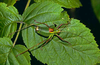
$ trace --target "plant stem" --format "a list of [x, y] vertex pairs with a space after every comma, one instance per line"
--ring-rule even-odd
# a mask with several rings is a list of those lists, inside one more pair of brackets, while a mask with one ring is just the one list
[[19, 30], [14, 41], [13, 46], [13, 48], [18, 38], [22, 25], [22, 24], [21, 22], [19, 29]]
[[[21, 23], [18, 30], [19, 30], [14, 41], [13, 46], [14, 47], [19, 35], [20, 31], [22, 27], [22, 24], [24, 23]], [[29, 1], [27, 2], [24, 12], [26, 10], [29, 5], [31, 0], [27, 0]]]
[[32, 0], [28, 0], [27, 4], [24, 11], [26, 10], [29, 5], [31, 1]]

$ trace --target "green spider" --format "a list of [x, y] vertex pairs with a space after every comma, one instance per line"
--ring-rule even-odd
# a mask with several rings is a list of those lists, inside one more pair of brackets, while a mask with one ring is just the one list
[[61, 26], [70, 24], [70, 22], [69, 22], [66, 24], [61, 24], [57, 27], [55, 23], [53, 26], [48, 26], [47, 24], [38, 22], [35, 20], [33, 20], [37, 23], [38, 23], [46, 25], [48, 27], [45, 28], [32, 24], [29, 26], [28, 27], [32, 26], [36, 26], [35, 30], [37, 34], [42, 35], [40, 36], [49, 37], [45, 40], [44, 40], [41, 42], [37, 44], [25, 51], [17, 55], [17, 56], [22, 54], [28, 51], [34, 47], [44, 42], [44, 44], [40, 47], [42, 47], [47, 43], [55, 36], [56, 36], [61, 40], [64, 42], [71, 44], [67, 41], [62, 39], [59, 35], [61, 33], [61, 29], [59, 29]]

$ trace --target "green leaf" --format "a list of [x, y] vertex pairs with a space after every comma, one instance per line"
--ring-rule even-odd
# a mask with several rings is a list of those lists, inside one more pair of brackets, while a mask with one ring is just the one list
[[[23, 21], [24, 19], [23, 23], [24, 21], [27, 25], [26, 26], [30, 24], [33, 24], [35, 19], [37, 21], [44, 23], [43, 22], [50, 25], [54, 25], [53, 21], [54, 22], [56, 22], [63, 23], [60, 21], [64, 21], [69, 20], [69, 17], [66, 12], [61, 13], [63, 9], [57, 4], [50, 2], [44, 2], [40, 3], [33, 4], [29, 7], [27, 8], [25, 12], [24, 12], [22, 16], [23, 16]], [[30, 42], [33, 42], [33, 40], [35, 37], [33, 35], [36, 35], [36, 37], [39, 35], [35, 34], [34, 33], [34, 28], [35, 27], [29, 27], [33, 29], [33, 30], [30, 30], [30, 32], [33, 32], [33, 34], [30, 36], [27, 35], [30, 35], [26, 33], [28, 33], [26, 28], [26, 31], [22, 31], [22, 33], [23, 39], [27, 47], [29, 48], [28, 44], [30, 43], [26, 43], [28, 42], [28, 39], [27, 38], [29, 37], [30, 39], [29, 38]], [[33, 43], [32, 45], [30, 44], [30, 46], [33, 46]], [[35, 24], [39, 25], [36, 23], [35, 23]], [[28, 37], [27, 37], [25, 36], [29, 36]]]
[[[52, 2], [44, 2], [40, 3], [35, 3], [31, 5], [31, 6], [27, 8], [25, 12], [24, 12], [22, 16], [23, 16], [24, 23], [25, 21], [28, 25], [29, 24], [34, 22], [34, 20], [42, 22], [40, 21], [44, 22], [49, 21], [51, 21], [57, 19], [59, 16], [61, 11], [62, 11], [64, 10], [60, 7], [61, 6]], [[50, 23], [51, 23], [52, 22], [50, 22]]]
[[33, 0], [36, 2], [40, 2], [51, 1], [57, 3], [63, 7], [68, 8], [78, 8], [83, 5], [81, 3], [79, 0]]
[[95, 64], [98, 65], [100, 65], [100, 63]]
[[15, 4], [17, 0], [1, 0], [0, 2], [3, 2], [7, 4], [7, 6], [14, 5]]
[[[42, 43], [36, 47], [31, 50], [33, 56], [34, 56], [43, 63], [47, 63], [49, 65], [66, 65], [64, 64], [71, 65], [93, 65], [100, 61], [100, 53], [98, 48], [97, 48], [98, 46], [95, 41], [93, 35], [91, 34], [89, 29], [85, 27], [82, 23], [79, 22], [79, 20], [73, 19], [71, 19], [71, 23], [66, 26], [60, 34], [59, 36], [63, 39], [71, 43], [71, 45], [65, 42], [61, 41], [58, 37], [54, 36], [52, 40], [49, 43], [42, 47], [42, 51], [40, 47], [43, 43]], [[58, 27], [61, 24], [67, 23], [68, 20], [69, 22], [69, 17], [67, 13], [66, 12], [62, 12], [61, 14], [62, 8], [60, 6], [54, 3], [50, 2], [43, 2], [39, 3], [33, 4], [23, 13], [23, 19], [25, 23], [29, 25], [30, 24], [35, 24], [39, 26], [46, 27], [48, 27], [39, 23], [35, 23], [34, 20], [44, 23], [50, 25], [48, 26], [56, 24]], [[33, 25], [32, 27], [28, 27], [28, 28], [22, 31], [22, 36], [25, 43], [28, 49], [35, 45], [47, 39], [47, 38], [44, 37], [37, 34]]]
[[[22, 45], [17, 45], [14, 47], [13, 48], [13, 44], [9, 38], [7, 38], [3, 37], [5, 38], [0, 38], [0, 65], [30, 65], [30, 57], [28, 52], [24, 53], [25, 54], [19, 55], [17, 58], [16, 54], [17, 55], [26, 50], [26, 48]], [[24, 61], [24, 62], [23, 63], [23, 61]]]
[[100, 0], [91, 0], [91, 3], [96, 16], [98, 19], [100, 23]]
[[3, 36], [7, 37], [9, 35], [10, 38], [14, 37], [13, 36], [13, 34], [11, 35], [8, 34], [15, 32], [17, 27], [17, 22], [20, 21], [21, 21], [21, 17], [18, 13], [17, 9], [13, 6], [11, 6], [7, 7], [7, 5], [3, 3], [0, 3], [0, 37], [5, 37]]
[[[34, 56], [43, 63], [45, 64], [45, 63], [49, 65], [66, 65], [64, 64], [71, 65], [93, 65], [99, 62], [100, 62], [100, 54], [98, 46], [95, 41], [93, 35], [91, 34], [89, 29], [85, 27], [86, 26], [81, 23], [80, 22], [80, 21], [75, 19], [71, 19], [70, 24], [67, 25], [60, 34], [59, 36], [63, 39], [69, 42], [70, 44], [71, 42], [71, 45], [65, 42], [61, 41], [58, 37], [54, 36], [52, 40], [49, 43], [42, 47], [42, 51], [40, 47], [42, 44], [42, 43], [36, 47], [31, 50], [33, 56]], [[34, 27], [31, 27], [22, 31], [23, 35], [23, 39], [27, 47], [30, 48], [35, 45], [41, 42], [42, 41], [48, 39], [46, 38], [45, 38], [39, 35], [35, 32]], [[59, 24], [59, 22], [54, 22], [57, 24]], [[65, 23], [63, 20], [62, 23]]]

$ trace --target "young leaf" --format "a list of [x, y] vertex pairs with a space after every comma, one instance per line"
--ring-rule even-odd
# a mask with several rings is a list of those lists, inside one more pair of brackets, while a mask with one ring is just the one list
[[[62, 31], [59, 36], [63, 38], [65, 40], [71, 43], [71, 45], [65, 42], [61, 41], [58, 37], [54, 36], [52, 40], [49, 43], [42, 47], [42, 51], [41, 48], [39, 46], [43, 45], [42, 44], [34, 48], [32, 49], [34, 50], [31, 50], [33, 56], [34, 56], [43, 63], [45, 64], [46, 63], [49, 65], [66, 65], [64, 64], [71, 65], [93, 65], [99, 62], [100, 62], [100, 54], [98, 46], [96, 43], [96, 41], [94, 39], [93, 35], [91, 34], [89, 29], [85, 27], [82, 23], [79, 22], [79, 20], [73, 19], [71, 19], [70, 24], [67, 25]], [[32, 27], [29, 28], [24, 30], [23, 33], [23, 37], [24, 41], [26, 44], [28, 48], [29, 48], [37, 44], [45, 39], [47, 39], [37, 34]], [[56, 22], [58, 25], [59, 23], [58, 21], [58, 23]], [[64, 22], [65, 23], [63, 20], [62, 23]]]
[[9, 34], [13, 32], [16, 31], [17, 25], [17, 23], [15, 22], [21, 21], [21, 17], [18, 13], [17, 9], [13, 6], [11, 6], [7, 7], [7, 5], [3, 3], [0, 3], [0, 37], [4, 37], [5, 36], [6, 37], [9, 35], [9, 36], [11, 39], [13, 35], [14, 34], [10, 35]]
[[79, 0], [35, 0], [33, 1], [38, 2], [51, 1], [57, 3], [63, 7], [68, 8], [78, 8], [83, 5], [81, 3]]
[[[0, 65], [30, 65], [30, 60], [31, 60], [28, 52], [24, 54], [17, 57], [16, 55], [17, 55], [22, 52], [26, 50], [26, 48], [25, 47], [21, 45], [17, 45], [14, 47], [13, 48], [13, 44], [9, 38], [7, 38], [3, 37], [5, 38], [0, 38]], [[23, 61], [24, 61], [24, 62], [23, 63]]]
[[0, 2], [3, 2], [7, 4], [7, 6], [14, 5], [15, 4], [17, 0], [1, 0]]
[[99, 21], [100, 23], [100, 0], [91, 0], [91, 3], [95, 14]]

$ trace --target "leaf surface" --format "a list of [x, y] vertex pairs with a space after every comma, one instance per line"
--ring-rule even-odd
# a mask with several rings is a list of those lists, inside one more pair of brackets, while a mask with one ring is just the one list
[[[61, 13], [63, 9], [57, 4], [50, 2], [42, 2], [44, 3], [39, 3], [33, 4], [29, 7], [27, 8], [25, 12], [24, 12], [22, 16], [23, 16], [23, 21], [24, 19], [23, 23], [24, 21], [26, 25], [25, 26], [25, 27], [31, 24], [33, 24], [41, 26], [39, 23], [35, 23], [34, 20], [38, 21], [39, 22], [45, 23], [49, 25], [54, 25], [55, 22], [63, 23], [60, 21], [64, 21], [69, 20], [69, 17], [66, 12]], [[26, 37], [27, 35], [30, 39], [30, 41], [33, 42], [33, 40], [31, 39], [36, 38], [32, 36], [35, 35], [36, 35], [37, 38], [38, 35], [33, 33], [31, 36], [28, 36], [28, 34], [27, 33], [31, 34], [26, 30], [28, 29], [24, 30], [27, 32], [24, 32], [22, 30], [22, 34], [24, 42], [28, 42], [28, 39]], [[32, 29], [34, 30], [30, 30], [30, 32], [35, 32], [34, 29], [35, 27], [33, 26], [28, 28]], [[24, 44], [28, 45], [30, 44], [26, 43]]]
[[63, 7], [68, 8], [79, 8], [81, 5], [82, 7], [82, 5], [79, 0], [33, 0], [36, 2], [42, 2], [49, 1], [57, 3]]
[[[54, 36], [52, 40], [48, 43], [43, 46], [41, 51], [41, 46], [44, 42], [37, 46], [32, 49], [31, 50], [32, 55], [34, 56], [43, 63], [45, 64], [45, 63], [49, 65], [66, 65], [64, 64], [71, 65], [93, 65], [100, 61], [100, 54], [98, 46], [96, 43], [92, 34], [88, 28], [86, 28], [86, 26], [81, 23], [80, 22], [80, 21], [75, 19], [71, 19], [70, 24], [66, 25], [66, 27], [64, 28], [62, 27], [63, 29], [61, 33], [59, 35], [61, 38], [67, 41], [72, 44], [65, 43], [67, 42], [62, 41], [56, 36]], [[67, 23], [68, 20], [69, 22], [69, 17], [67, 13], [65, 12], [60, 13], [63, 9], [58, 5], [51, 2], [43, 2], [39, 3], [33, 4], [23, 13], [23, 18], [25, 23], [29, 25], [29, 24], [33, 24], [44, 27], [48, 27], [44, 25], [39, 23], [35, 23], [34, 20], [44, 23], [50, 25], [48, 26], [56, 24], [58, 27], [61, 24]], [[44, 37], [37, 34], [35, 30], [35, 26], [32, 26], [22, 31], [22, 35], [24, 42], [28, 49], [35, 45], [47, 39], [47, 38]]]
[[[5, 38], [0, 38], [0, 65], [30, 65], [30, 57], [28, 52], [24, 54], [17, 56], [19, 57], [15, 56], [22, 52], [26, 50], [26, 48], [25, 47], [21, 45], [16, 45], [13, 49], [13, 44], [9, 38], [7, 38], [3, 37]], [[23, 63], [23, 61], [24, 61], [24, 62]]]
[[17, 0], [1, 0], [0, 2], [3, 2], [7, 4], [7, 6], [10, 6], [15, 4]]
[[[60, 12], [64, 10], [60, 7], [61, 6], [52, 2], [42, 2], [42, 3], [35, 3], [31, 5], [30, 7], [27, 8], [25, 12], [23, 13], [22, 17], [23, 16], [23, 20], [24, 20], [24, 22], [30, 22], [26, 24], [30, 24], [34, 22], [35, 19], [35, 20], [40, 22], [42, 21], [42, 22], [46, 22], [51, 20], [51, 21], [57, 19], [58, 18], [59, 19]], [[42, 20], [40, 21], [40, 20]]]
[[96, 16], [98, 19], [100, 23], [100, 0], [91, 0], [91, 3]]
[[13, 36], [13, 34], [11, 35], [8, 34], [15, 32], [17, 27], [17, 22], [20, 21], [21, 21], [21, 17], [18, 13], [17, 9], [13, 6], [11, 6], [7, 7], [7, 5], [3, 3], [0, 3], [0, 37], [7, 37], [9, 35], [10, 38], [14, 37]]

